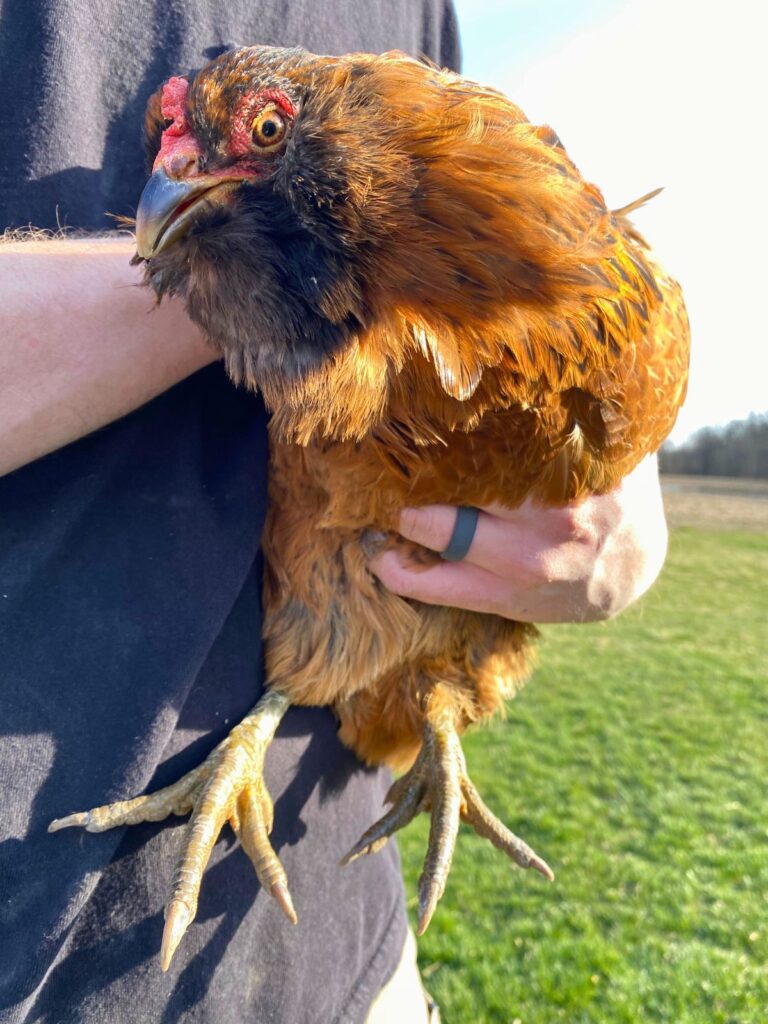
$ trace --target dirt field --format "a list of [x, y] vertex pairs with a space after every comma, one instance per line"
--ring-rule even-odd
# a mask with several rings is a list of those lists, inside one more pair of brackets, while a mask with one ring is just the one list
[[692, 527], [701, 529], [768, 532], [768, 480], [754, 480], [730, 478], [662, 475], [662, 488], [667, 517], [670, 527]]

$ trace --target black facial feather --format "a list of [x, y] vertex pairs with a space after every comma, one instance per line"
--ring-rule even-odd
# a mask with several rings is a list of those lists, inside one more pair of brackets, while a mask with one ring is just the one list
[[[231, 207], [202, 214], [188, 236], [149, 260], [145, 275], [159, 298], [174, 293], [184, 297], [188, 313], [223, 354], [231, 377], [255, 387], [277, 372], [289, 380], [302, 377], [350, 342], [367, 322], [368, 312], [358, 279], [363, 235], [353, 239], [344, 225], [346, 195], [350, 192], [343, 159], [328, 151], [321, 128], [322, 112], [314, 113], [305, 93], [280, 73], [286, 62], [300, 62], [303, 51], [264, 51], [256, 49], [224, 54], [191, 79], [187, 107], [194, 134], [203, 151], [202, 167], [209, 170], [225, 164], [232, 115], [245, 91], [280, 88], [299, 111], [284, 151], [275, 160], [271, 174], [259, 181], [242, 183]], [[158, 93], [147, 112], [148, 155], [157, 155], [161, 127]]]
[[290, 378], [303, 376], [340, 348], [362, 327], [363, 309], [347, 262], [310, 236], [286, 202], [268, 183], [242, 186], [234, 209], [203, 219], [182, 242], [152, 259], [148, 270], [149, 280], [159, 297], [166, 293], [183, 295], [190, 318], [202, 326], [209, 339], [223, 354], [232, 379], [254, 385], [265, 376], [278, 372]]

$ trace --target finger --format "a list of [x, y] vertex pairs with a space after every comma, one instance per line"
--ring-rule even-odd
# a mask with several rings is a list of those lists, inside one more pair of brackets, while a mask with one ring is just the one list
[[[526, 514], [502, 519], [481, 510], [471, 545], [461, 564], [470, 564], [503, 579], [516, 578], [527, 581], [541, 577], [543, 570], [543, 559], [547, 542], [535, 519]], [[432, 505], [419, 508], [406, 508], [401, 511], [399, 531], [404, 537], [437, 552], [443, 552], [449, 543], [456, 523], [456, 510], [454, 506]]]
[[448, 547], [456, 525], [457, 511], [456, 506], [439, 504], [416, 508], [408, 507], [401, 510], [398, 529], [402, 536], [434, 551], [441, 552]]
[[520, 622], [541, 624], [589, 620], [589, 609], [582, 584], [578, 581], [558, 580], [531, 583], [518, 578], [503, 579], [479, 567], [465, 563], [441, 563], [424, 571], [413, 571], [398, 552], [391, 549], [370, 562], [370, 568], [388, 589], [401, 596], [434, 605], [446, 606], [484, 613], [492, 613]]
[[466, 563], [442, 563], [425, 570], [415, 571], [405, 564], [397, 551], [391, 550], [381, 554], [370, 563], [370, 568], [388, 589], [401, 596], [421, 601], [429, 604], [444, 605], [482, 612], [494, 611], [503, 606], [515, 584], [503, 580], [483, 569]]

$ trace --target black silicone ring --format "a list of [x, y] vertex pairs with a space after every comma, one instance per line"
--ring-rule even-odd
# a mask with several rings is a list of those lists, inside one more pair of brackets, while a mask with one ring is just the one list
[[441, 555], [444, 560], [456, 562], [462, 560], [468, 552], [474, 538], [479, 517], [479, 509], [472, 507], [459, 507], [453, 532], [448, 545]]

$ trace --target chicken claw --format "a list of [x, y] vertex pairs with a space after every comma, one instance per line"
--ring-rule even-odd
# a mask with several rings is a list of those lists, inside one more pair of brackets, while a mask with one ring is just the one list
[[529, 846], [504, 826], [486, 806], [468, 776], [459, 737], [450, 715], [444, 714], [426, 722], [422, 747], [412, 768], [394, 783], [387, 795], [385, 802], [393, 806], [360, 839], [341, 861], [344, 866], [361, 856], [381, 849], [393, 833], [407, 824], [421, 811], [432, 812], [427, 852], [419, 884], [419, 912], [417, 934], [423, 934], [445, 889], [461, 819], [523, 868], [533, 868], [552, 881], [554, 877], [551, 869]]
[[203, 763], [175, 783], [154, 793], [69, 815], [50, 823], [49, 833], [77, 825], [93, 833], [146, 821], [159, 821], [170, 815], [192, 812], [166, 912], [160, 956], [162, 970], [167, 970], [177, 946], [195, 915], [203, 873], [216, 840], [225, 822], [229, 821], [251, 861], [262, 887], [274, 897], [292, 924], [297, 921], [284, 870], [268, 838], [273, 822], [273, 805], [263, 781], [264, 757], [279, 723], [290, 704], [289, 697], [269, 690], [251, 711], [211, 753]]

